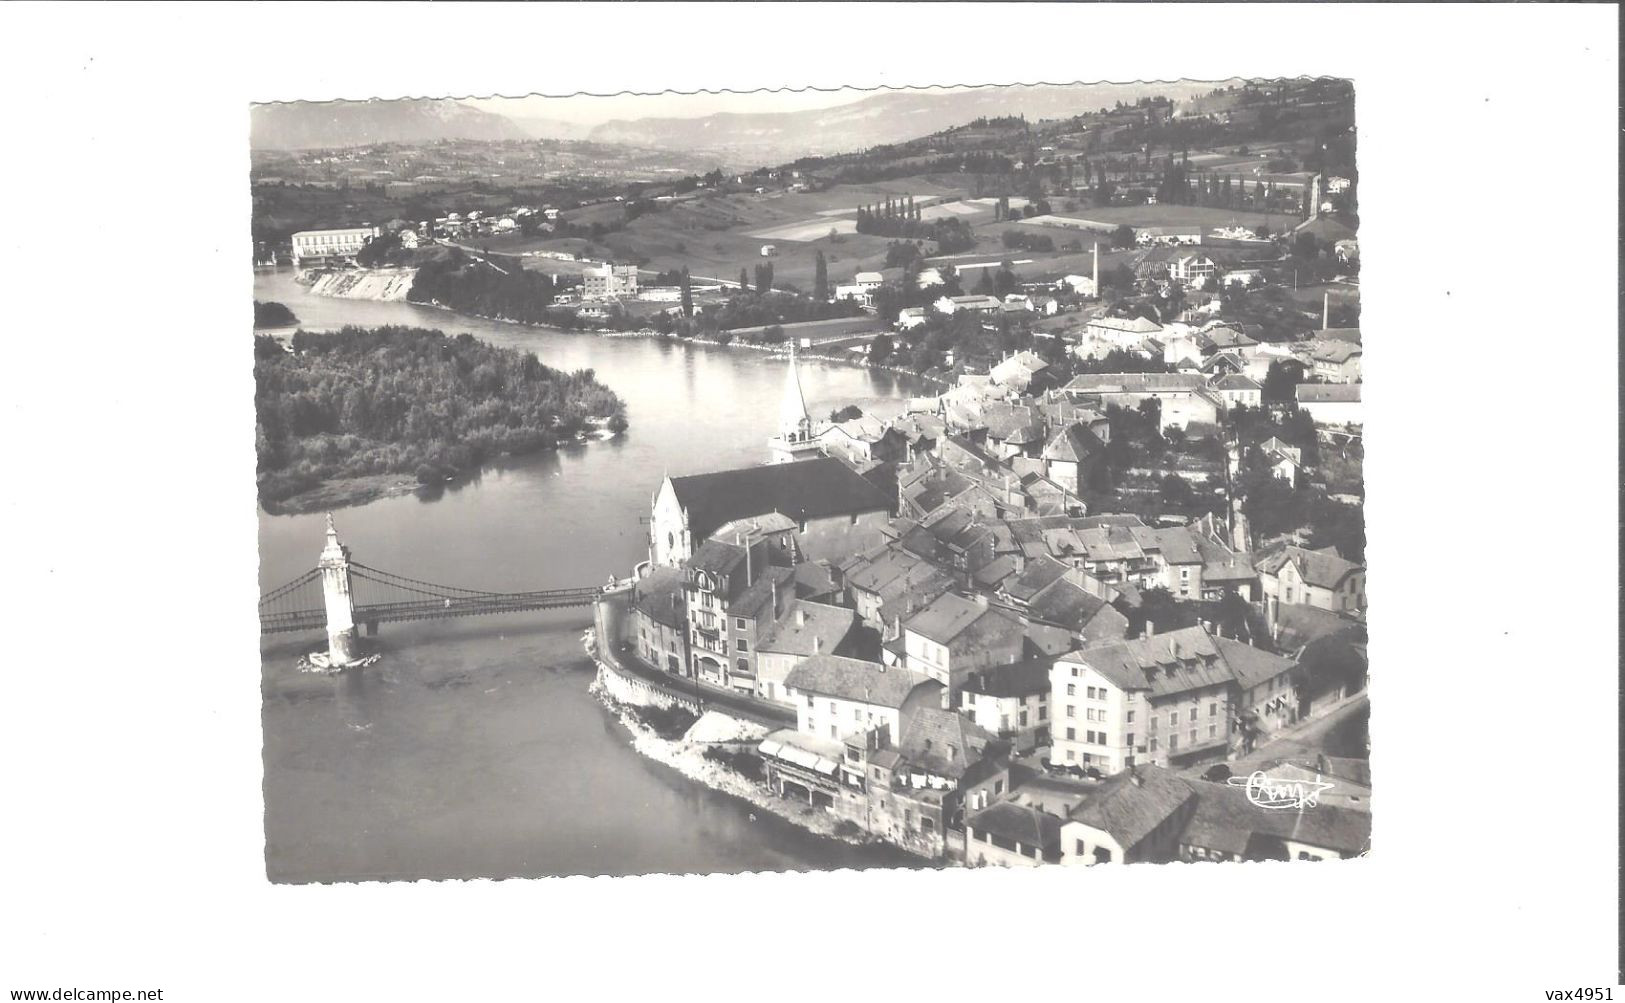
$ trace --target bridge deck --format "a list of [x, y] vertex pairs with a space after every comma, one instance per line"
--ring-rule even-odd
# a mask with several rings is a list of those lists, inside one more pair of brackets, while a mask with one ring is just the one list
[[[500, 594], [463, 598], [430, 599], [360, 605], [354, 608], [353, 619], [356, 624], [397, 622], [588, 606], [603, 594], [603, 588], [584, 587], [528, 593]], [[325, 608], [261, 613], [262, 634], [325, 629], [326, 622]]]

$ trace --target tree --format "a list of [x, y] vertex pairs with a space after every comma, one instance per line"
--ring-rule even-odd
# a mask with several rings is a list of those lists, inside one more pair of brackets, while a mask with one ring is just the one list
[[1126, 224], [1120, 224], [1111, 234], [1111, 246], [1115, 248], [1133, 248], [1136, 243], [1136, 237], [1133, 228]]
[[739, 277], [739, 287], [742, 292], [749, 291], [750, 286], [746, 268], [741, 267]]
[[1262, 400], [1267, 403], [1294, 402], [1296, 398], [1296, 386], [1304, 380], [1305, 366], [1298, 361], [1289, 359], [1271, 361], [1262, 386]]
[[862, 409], [856, 405], [848, 405], [840, 409], [832, 410], [829, 416], [829, 422], [837, 423], [863, 417], [864, 413]]
[[826, 259], [822, 251], [817, 251], [815, 258], [814, 297], [821, 301], [830, 298]]
[[884, 365], [892, 356], [894, 349], [893, 339], [887, 333], [880, 333], [874, 338], [869, 347], [868, 356], [869, 364], [877, 366]]
[[693, 304], [689, 268], [685, 265], [682, 271], [680, 289], [682, 311], [685, 317], [693, 317]]

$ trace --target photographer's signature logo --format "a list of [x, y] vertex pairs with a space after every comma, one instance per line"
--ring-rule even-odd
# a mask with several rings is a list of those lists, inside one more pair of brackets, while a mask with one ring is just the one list
[[1321, 780], [1318, 772], [1313, 781], [1274, 781], [1264, 771], [1258, 770], [1245, 777], [1230, 777], [1227, 782], [1232, 786], [1244, 787], [1250, 802], [1259, 807], [1269, 809], [1298, 809], [1317, 806], [1319, 795], [1335, 785]]

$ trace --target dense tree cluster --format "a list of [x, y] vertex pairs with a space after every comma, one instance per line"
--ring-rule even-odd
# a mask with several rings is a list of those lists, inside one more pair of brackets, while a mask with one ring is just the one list
[[254, 328], [290, 326], [297, 323], [298, 319], [288, 307], [280, 302], [254, 300]]
[[455, 249], [451, 253], [420, 266], [408, 295], [410, 302], [435, 303], [465, 314], [530, 323], [550, 322], [548, 310], [563, 287], [545, 273], [524, 270], [520, 259], [495, 255], [475, 257]]
[[439, 331], [405, 327], [347, 328], [328, 334], [295, 333], [290, 354], [273, 339], [259, 336], [255, 341], [256, 439], [259, 493], [264, 503], [282, 500], [333, 478], [410, 473], [427, 482], [472, 469], [492, 457], [549, 448], [584, 428], [589, 417], [609, 417], [615, 430], [625, 428], [624, 404], [587, 369], [569, 373], [543, 366], [534, 354], [491, 346], [465, 333], [451, 339]]
[[966, 222], [957, 218], [946, 218], [930, 221], [919, 220], [919, 212], [910, 199], [905, 202], [888, 201], [877, 206], [860, 206], [856, 223], [858, 233], [917, 240], [933, 240], [937, 245], [937, 254], [954, 253], [973, 249], [976, 245], [975, 234]]
[[1002, 242], [1005, 248], [1031, 251], [1052, 252], [1056, 249], [1053, 240], [1050, 236], [1039, 234], [1030, 234], [1019, 231], [1007, 230], [1002, 233]]

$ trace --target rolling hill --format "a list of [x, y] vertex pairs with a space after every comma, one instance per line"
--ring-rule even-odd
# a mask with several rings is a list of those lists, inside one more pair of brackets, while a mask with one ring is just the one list
[[719, 113], [697, 118], [646, 118], [605, 122], [587, 134], [594, 141], [670, 150], [705, 150], [728, 154], [734, 159], [763, 163], [786, 162], [802, 156], [848, 152], [923, 136], [983, 117], [1023, 114], [1030, 120], [1066, 117], [1158, 94], [1177, 100], [1211, 91], [1216, 84], [1207, 82], [1011, 86], [953, 90], [885, 91], [856, 102], [827, 109], [769, 113]]
[[361, 101], [301, 102], [255, 105], [251, 107], [251, 148], [270, 150], [352, 147], [383, 143], [423, 143], [446, 139], [503, 140], [528, 138], [526, 131], [510, 119], [449, 99], [373, 100]]

